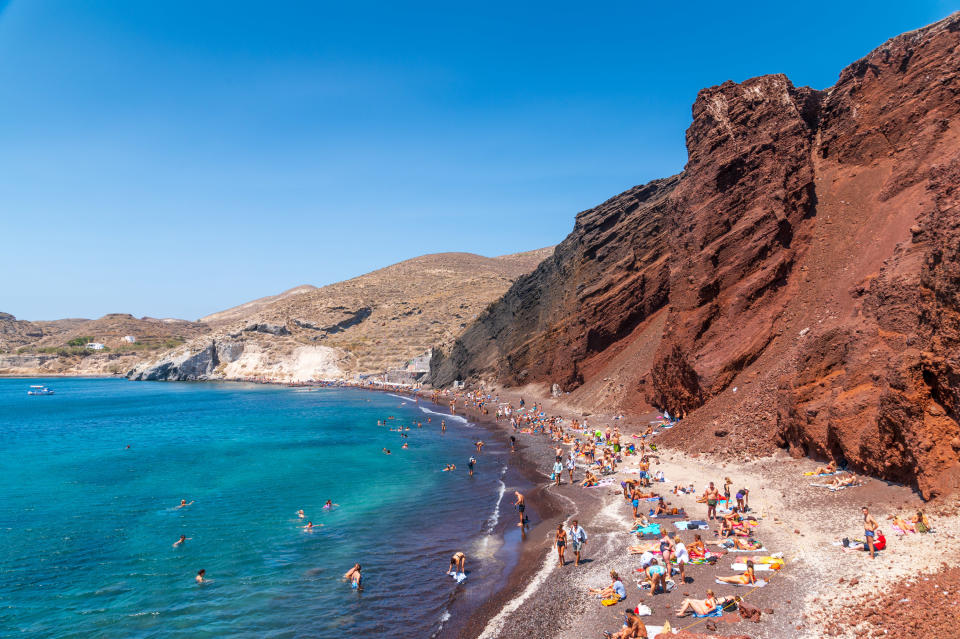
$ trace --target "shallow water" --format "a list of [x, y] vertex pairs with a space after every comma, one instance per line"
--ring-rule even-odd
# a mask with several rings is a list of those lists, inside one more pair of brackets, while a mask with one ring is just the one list
[[[113, 379], [0, 380], [0, 482], [5, 494], [0, 504], [0, 625], [7, 633], [46, 637], [158, 637], [162, 636], [337, 637], [348, 634], [423, 637], [437, 633], [455, 594], [474, 588], [474, 597], [503, 578], [504, 558], [501, 513], [511, 508], [503, 479], [507, 453], [501, 444], [487, 442], [474, 478], [467, 477], [466, 462], [483, 430], [400, 396], [343, 389], [316, 390], [240, 384], [136, 383]], [[444, 574], [451, 553], [467, 551], [469, 580], [461, 587]], [[357, 560], [364, 565], [365, 591], [357, 594], [339, 578]], [[410, 426], [407, 451], [400, 436], [376, 421], [394, 415], [388, 424]], [[31, 383], [47, 383], [57, 394], [43, 398], [25, 395]], [[300, 507], [319, 529], [306, 533], [295, 513]], [[198, 587], [193, 576], [204, 567], [211, 582]], [[328, 498], [341, 506], [327, 513], [321, 508]], [[182, 533], [190, 538], [182, 548], [171, 547]], [[458, 464], [456, 473], [440, 472], [448, 461]], [[196, 503], [177, 510], [181, 497]], [[440, 419], [447, 419], [447, 433], [440, 434]]]

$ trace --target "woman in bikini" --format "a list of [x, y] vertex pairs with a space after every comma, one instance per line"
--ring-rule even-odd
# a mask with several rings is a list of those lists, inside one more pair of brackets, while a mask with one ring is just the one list
[[558, 553], [559, 563], [561, 567], [565, 565], [564, 561], [564, 557], [567, 535], [562, 523], [558, 525], [555, 539]]
[[756, 583], [756, 580], [754, 572], [754, 562], [751, 560], [747, 560], [746, 564], [747, 568], [745, 572], [739, 575], [727, 577], [718, 577], [717, 580], [726, 583], [744, 585], [748, 585]]
[[707, 555], [707, 550], [700, 534], [696, 534], [694, 540], [687, 548], [689, 556], [694, 559], [703, 558]]
[[702, 616], [715, 611], [718, 606], [717, 600], [713, 591], [708, 589], [706, 598], [702, 600], [690, 599], [685, 599], [676, 613], [676, 617], [683, 617], [689, 612]]

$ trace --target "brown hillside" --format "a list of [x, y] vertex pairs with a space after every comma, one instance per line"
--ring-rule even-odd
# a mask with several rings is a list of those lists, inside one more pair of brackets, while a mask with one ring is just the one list
[[203, 323], [213, 325], [212, 333], [134, 369], [129, 375], [135, 379], [194, 379], [252, 377], [262, 376], [278, 379], [304, 379], [373, 373], [404, 366], [406, 362], [428, 351], [433, 345], [449, 343], [488, 305], [505, 292], [517, 277], [532, 270], [553, 249], [547, 249], [493, 258], [464, 253], [445, 253], [421, 256], [349, 280], [314, 289], [304, 288], [208, 316]]

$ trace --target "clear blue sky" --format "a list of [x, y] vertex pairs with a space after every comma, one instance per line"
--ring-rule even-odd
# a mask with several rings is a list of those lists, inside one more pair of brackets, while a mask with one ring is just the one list
[[796, 85], [832, 86], [841, 68], [897, 34], [946, 17], [960, 2], [721, 2], [699, 3], [607, 2], [409, 3], [387, 2], [50, 2], [43, 0], [0, 2], [0, 309], [22, 318], [97, 317], [109, 312], [193, 318], [304, 283], [324, 285], [427, 252], [468, 251], [492, 256], [556, 244], [572, 229], [574, 214], [634, 185], [681, 171], [685, 160], [684, 133], [698, 88], [783, 71]]

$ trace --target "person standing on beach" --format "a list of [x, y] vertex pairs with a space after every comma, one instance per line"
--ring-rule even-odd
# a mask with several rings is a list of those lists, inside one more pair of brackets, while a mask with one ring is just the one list
[[515, 452], [516, 450], [515, 445], [516, 447], [516, 437], [511, 435], [510, 437], [511, 449], [511, 453]]
[[875, 543], [876, 531], [879, 526], [873, 516], [869, 514], [868, 508], [865, 505], [862, 509], [864, 528], [865, 540], [870, 553], [871, 559], [875, 559]]
[[567, 536], [565, 530], [561, 522], [558, 526], [555, 537], [560, 567], [565, 566], [564, 557]]
[[573, 484], [574, 479], [573, 475], [575, 467], [575, 461], [574, 452], [570, 451], [567, 462], [567, 467], [570, 483]]
[[524, 515], [525, 508], [524, 497], [519, 491], [515, 491], [516, 498], [515, 505], [519, 513], [521, 527], [525, 522], [525, 513]]
[[716, 520], [716, 509], [719, 497], [719, 492], [716, 488], [713, 482], [710, 482], [705, 492], [704, 497], [706, 498], [707, 508], [707, 516], [708, 520]]
[[555, 486], [560, 486], [561, 482], [562, 475], [563, 469], [562, 459], [560, 456], [556, 456], [553, 468], [553, 473], [555, 481]]
[[581, 558], [581, 554], [583, 547], [587, 541], [587, 535], [584, 529], [579, 526], [577, 520], [573, 520], [570, 530], [570, 537], [572, 548], [575, 554], [575, 566], [579, 566]]
[[474, 466], [476, 462], [476, 460], [474, 457], [470, 457], [468, 461], [469, 476], [473, 477], [474, 471]]

